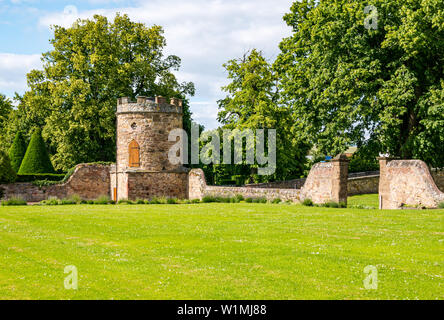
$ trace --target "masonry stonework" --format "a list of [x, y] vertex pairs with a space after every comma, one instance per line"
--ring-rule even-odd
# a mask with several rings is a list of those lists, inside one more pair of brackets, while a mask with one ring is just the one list
[[41, 187], [36, 186], [31, 183], [17, 183], [1, 185], [0, 186], [4, 194], [3, 198], [7, 199], [16, 196], [20, 197], [29, 202], [38, 202], [53, 197], [60, 199], [67, 198], [73, 195], [77, 195], [86, 200], [91, 200], [96, 199], [101, 196], [109, 196], [110, 174], [110, 166], [94, 164], [78, 164], [72, 175], [65, 183]]
[[330, 162], [318, 163], [313, 166], [302, 189], [291, 188], [291, 189], [255, 187], [248, 186], [244, 187], [233, 187], [207, 186], [204, 174], [201, 169], [192, 169], [189, 174], [188, 184], [189, 188], [188, 193], [190, 199], [202, 199], [205, 195], [220, 196], [232, 196], [239, 194], [245, 197], [257, 198], [262, 197], [271, 200], [279, 198], [284, 201], [300, 202], [307, 198], [311, 199], [314, 203], [321, 204], [329, 201], [342, 202], [346, 203], [347, 197], [348, 161], [342, 154]]
[[437, 187], [428, 167], [422, 160], [395, 160], [387, 158], [379, 158], [380, 166], [380, 178], [379, 187], [380, 209], [399, 209], [405, 207], [419, 207], [436, 208], [440, 202], [444, 202], [444, 193]]
[[170, 162], [168, 158], [168, 151], [177, 142], [168, 140], [169, 133], [174, 129], [182, 129], [182, 100], [172, 98], [169, 104], [164, 97], [157, 97], [153, 99], [143, 97], [138, 97], [136, 102], [132, 102], [129, 98], [119, 98], [117, 106], [117, 151], [116, 164], [111, 171], [111, 193], [116, 200], [125, 199], [134, 200], [138, 198], [149, 199], [156, 197], [169, 197], [188, 198], [188, 171], [181, 165]]

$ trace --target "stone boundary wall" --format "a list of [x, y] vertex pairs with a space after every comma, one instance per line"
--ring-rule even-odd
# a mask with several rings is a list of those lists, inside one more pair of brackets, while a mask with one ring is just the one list
[[440, 202], [444, 202], [444, 193], [440, 191], [435, 182], [426, 163], [420, 160], [394, 160], [387, 158], [380, 158], [380, 182], [379, 186], [380, 204], [380, 209], [399, 209], [403, 207], [416, 207], [421, 206], [429, 208], [436, 208]]
[[204, 172], [200, 169], [193, 169], [189, 172], [188, 181], [188, 195], [189, 199], [202, 199], [205, 195], [220, 196], [233, 196], [237, 194], [241, 194], [246, 198], [251, 197], [255, 198], [259, 197], [263, 197], [269, 200], [279, 198], [284, 201], [300, 202], [307, 198], [311, 199], [315, 203], [323, 203], [328, 201], [343, 202], [347, 202], [347, 191], [348, 159], [342, 155], [333, 160], [332, 162], [318, 163], [313, 166], [310, 172], [303, 188], [298, 189], [294, 188], [269, 188], [245, 186], [246, 187], [208, 186], [205, 179]]
[[306, 178], [303, 178], [299, 179], [295, 179], [283, 181], [270, 182], [266, 183], [247, 184], [243, 187], [254, 188], [261, 188], [290, 189], [298, 189], [302, 188], [306, 180]]
[[379, 186], [379, 171], [377, 175], [363, 176], [353, 177], [349, 177], [347, 185], [348, 191], [348, 196], [358, 195], [365, 194], [377, 194]]
[[13, 197], [19, 197], [29, 202], [38, 202], [55, 196], [59, 199], [66, 198], [73, 195], [78, 195], [83, 199], [88, 200], [92, 200], [104, 195], [109, 196], [110, 176], [109, 171], [111, 166], [94, 164], [78, 164], [72, 174], [66, 183], [41, 187], [36, 186], [31, 183], [22, 183], [2, 184], [0, 187], [4, 193], [3, 199], [7, 199]]
[[348, 191], [347, 185], [348, 175], [348, 167], [349, 159], [343, 154], [336, 156], [331, 162], [323, 162], [317, 163], [312, 167], [305, 183], [301, 190], [301, 195], [302, 199], [310, 198], [315, 203], [324, 203], [330, 201], [347, 203]]

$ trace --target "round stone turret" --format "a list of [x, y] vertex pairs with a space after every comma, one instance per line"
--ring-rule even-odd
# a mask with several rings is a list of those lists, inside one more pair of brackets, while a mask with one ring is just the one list
[[171, 130], [183, 128], [182, 119], [183, 113], [182, 100], [173, 97], [168, 104], [165, 97], [148, 98], [144, 97], [137, 97], [137, 101], [131, 101], [128, 97], [118, 99], [117, 107], [117, 146], [116, 165], [111, 171], [111, 191], [115, 200], [126, 199], [150, 199], [154, 197], [164, 197], [187, 198], [187, 171], [181, 164], [172, 164], [168, 158], [169, 149], [177, 142], [167, 140]]
[[181, 165], [172, 165], [168, 159], [168, 151], [175, 142], [168, 141], [169, 132], [174, 129], [183, 127], [182, 122], [182, 101], [174, 98], [168, 104], [164, 97], [149, 98], [145, 97], [138, 97], [136, 102], [132, 102], [129, 98], [119, 98], [117, 108], [117, 162], [118, 170], [169, 171], [178, 169]]

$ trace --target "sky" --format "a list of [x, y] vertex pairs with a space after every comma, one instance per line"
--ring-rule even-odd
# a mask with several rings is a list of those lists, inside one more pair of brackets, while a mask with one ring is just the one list
[[289, 11], [292, 0], [159, 0], [137, 1], [114, 0], [110, 1], [98, 0], [65, 1], [45, 0], [0, 0], [0, 93], [12, 98], [15, 92], [22, 94], [27, 90], [26, 75], [31, 69], [41, 69], [41, 54], [52, 49], [48, 41], [52, 36], [51, 25], [69, 26], [78, 18], [88, 18], [96, 14], [103, 14], [112, 20], [117, 12], [128, 14], [132, 20], [150, 25], [156, 24], [164, 27], [167, 46], [164, 53], [178, 55], [182, 60], [182, 67], [175, 73], [179, 81], [193, 81], [196, 88], [196, 95], [190, 99], [193, 119], [208, 129], [216, 128], [219, 124], [216, 119], [218, 110], [216, 101], [226, 96], [220, 87], [227, 84], [227, 75], [222, 65], [230, 59], [241, 57], [246, 51], [256, 48], [262, 51], [267, 59], [274, 60], [279, 52], [278, 45], [282, 38], [289, 36], [291, 31], [282, 19], [283, 15]]

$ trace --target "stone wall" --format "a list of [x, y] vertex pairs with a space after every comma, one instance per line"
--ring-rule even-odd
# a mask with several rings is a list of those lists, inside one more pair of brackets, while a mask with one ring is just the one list
[[439, 190], [431, 174], [427, 165], [421, 160], [393, 160], [386, 158], [380, 158], [380, 181], [379, 185], [380, 205], [380, 209], [398, 209], [404, 207], [416, 207], [421, 206], [431, 208], [436, 208], [440, 202], [444, 202], [444, 193]]
[[347, 191], [348, 167], [349, 159], [344, 155], [339, 155], [330, 162], [323, 162], [317, 163], [312, 167], [305, 183], [301, 190], [301, 195], [302, 199], [310, 199], [315, 203], [324, 203], [330, 201], [347, 203]]
[[304, 186], [300, 189], [290, 188], [286, 189], [280, 188], [271, 188], [244, 186], [246, 187], [231, 187], [207, 186], [204, 174], [201, 169], [195, 169], [191, 170], [188, 176], [188, 195], [190, 199], [202, 199], [205, 195], [220, 196], [233, 196], [237, 194], [241, 194], [246, 198], [250, 197], [253, 198], [263, 197], [269, 200], [279, 198], [284, 201], [289, 200], [295, 202], [299, 202], [307, 198], [311, 199], [315, 203], [323, 203], [328, 201], [343, 202], [347, 202], [347, 190], [348, 160], [343, 156], [339, 156], [331, 162], [319, 163], [315, 164], [311, 170]]
[[444, 192], [444, 168], [440, 168], [442, 169], [433, 169], [431, 170], [431, 174], [435, 182], [435, 183], [440, 191]]
[[266, 183], [246, 184], [245, 187], [260, 188], [265, 188], [286, 189], [301, 189], [304, 184], [306, 180], [306, 178], [303, 178], [299, 179], [295, 179], [283, 181], [270, 182]]
[[379, 174], [377, 175], [363, 176], [353, 177], [349, 177], [347, 186], [348, 190], [348, 196], [358, 195], [363, 194], [377, 194], [379, 186]]
[[151, 199], [154, 197], [163, 197], [185, 199], [188, 197], [188, 173], [186, 172], [127, 172], [128, 180], [128, 194], [129, 200], [142, 199]]
[[221, 196], [230, 197], [240, 194], [245, 198], [265, 198], [270, 201], [278, 198], [284, 201], [301, 202], [300, 193], [300, 189], [285, 189], [263, 188], [239, 187], [231, 187], [211, 186], [207, 186], [205, 190], [205, 195]]
[[4, 193], [4, 198], [7, 199], [16, 196], [24, 199], [29, 202], [38, 202], [55, 196], [59, 199], [66, 198], [72, 195], [79, 195], [82, 199], [89, 200], [95, 199], [103, 195], [109, 196], [110, 175], [109, 174], [110, 167], [105, 165], [89, 164], [79, 164], [70, 178], [64, 184], [60, 184], [42, 187], [35, 186], [31, 183], [22, 183], [4, 184], [0, 186]]

